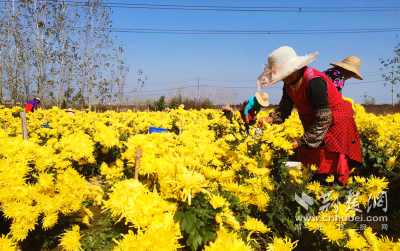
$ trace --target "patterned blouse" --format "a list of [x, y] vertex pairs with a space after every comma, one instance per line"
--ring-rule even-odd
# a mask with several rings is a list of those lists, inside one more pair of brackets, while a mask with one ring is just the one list
[[331, 79], [340, 93], [342, 93], [342, 90], [344, 86], [345, 82], [345, 80], [342, 73], [338, 70], [335, 68], [331, 68], [323, 72], [325, 75]]

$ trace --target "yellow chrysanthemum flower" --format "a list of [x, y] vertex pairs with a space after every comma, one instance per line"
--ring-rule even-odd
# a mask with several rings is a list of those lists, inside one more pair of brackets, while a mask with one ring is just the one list
[[16, 244], [10, 239], [6, 236], [2, 235], [0, 237], [0, 250], [5, 251], [16, 251], [17, 249]]
[[357, 233], [355, 229], [348, 229], [347, 232], [349, 239], [346, 244], [345, 247], [350, 249], [353, 250], [363, 250], [370, 246], [368, 244], [367, 242], [362, 236]]
[[291, 243], [291, 239], [287, 237], [283, 238], [280, 238], [275, 236], [273, 240], [273, 243], [269, 244], [267, 251], [290, 251], [295, 249], [298, 241], [292, 242]]
[[335, 175], [330, 175], [327, 179], [326, 177], [326, 182], [330, 183], [333, 182], [335, 177], [333, 176]]
[[244, 223], [243, 228], [252, 232], [256, 232], [265, 233], [270, 231], [270, 229], [264, 225], [264, 223], [254, 218], [248, 218]]
[[211, 242], [209, 245], [205, 246], [204, 251], [215, 251], [230, 250], [235, 251], [233, 250], [248, 251], [254, 251], [254, 249], [243, 241], [239, 237], [236, 232], [230, 232], [230, 233], [225, 229], [222, 226], [219, 231], [217, 233], [217, 238], [215, 242]]
[[226, 199], [220, 196], [216, 195], [212, 195], [210, 200], [210, 204], [212, 205], [214, 209], [220, 208], [225, 206], [229, 206], [229, 204], [226, 200]]
[[63, 248], [63, 250], [70, 251], [78, 251], [83, 250], [80, 243], [80, 238], [81, 240], [82, 235], [79, 234], [80, 229], [78, 225], [74, 225], [70, 231], [66, 231], [61, 235], [60, 246], [64, 247]]

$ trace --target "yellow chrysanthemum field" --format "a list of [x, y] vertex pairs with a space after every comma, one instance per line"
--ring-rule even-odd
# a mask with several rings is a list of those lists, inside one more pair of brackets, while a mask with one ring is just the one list
[[[248, 136], [237, 112], [231, 124], [216, 110], [193, 110], [173, 109], [169, 112], [109, 112], [101, 113], [76, 111], [75, 117], [57, 108], [27, 114], [28, 139], [23, 141], [20, 116], [21, 108], [0, 108], [0, 250], [166, 250], [400, 250], [399, 232], [400, 228], [400, 114], [379, 116], [365, 112], [362, 106], [354, 105], [355, 119], [360, 132], [363, 154], [363, 165], [353, 169], [346, 188], [335, 184], [333, 175], [320, 182], [312, 179], [316, 166], [287, 168], [286, 161], [296, 161], [291, 141], [304, 133], [296, 112], [282, 125], [266, 125], [260, 130], [251, 129]], [[150, 126], [168, 129], [167, 133], [149, 133]], [[269, 115], [263, 111], [258, 117]], [[47, 121], [50, 128], [42, 127]]]

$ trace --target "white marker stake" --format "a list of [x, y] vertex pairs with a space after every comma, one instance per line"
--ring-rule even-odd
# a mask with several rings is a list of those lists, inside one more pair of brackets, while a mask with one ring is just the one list
[[25, 112], [21, 112], [20, 115], [22, 127], [22, 136], [24, 140], [27, 140], [28, 138], [27, 125], [26, 118], [26, 114]]
[[136, 155], [135, 170], [134, 179], [137, 180], [138, 180], [138, 173], [140, 168], [139, 165], [140, 159], [142, 156], [142, 150], [140, 149], [138, 149]]
[[46, 108], [45, 110], [45, 119], [46, 125], [48, 125], [47, 114]]

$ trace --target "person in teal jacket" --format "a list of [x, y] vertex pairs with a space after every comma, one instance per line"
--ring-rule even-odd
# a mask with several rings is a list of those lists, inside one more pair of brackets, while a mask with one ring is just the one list
[[254, 125], [257, 121], [257, 115], [261, 110], [262, 107], [266, 107], [269, 106], [268, 98], [268, 94], [267, 93], [263, 93], [257, 92], [254, 96], [244, 101], [242, 108], [240, 109], [240, 113], [242, 118], [245, 123], [246, 130], [249, 130], [249, 125]]

